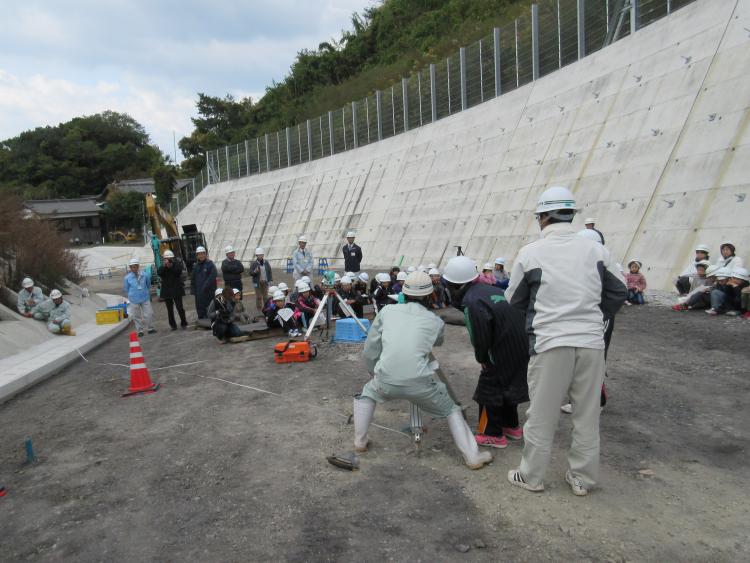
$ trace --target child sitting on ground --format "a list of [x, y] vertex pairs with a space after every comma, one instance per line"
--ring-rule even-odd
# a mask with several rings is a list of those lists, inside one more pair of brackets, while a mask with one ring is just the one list
[[282, 290], [277, 290], [272, 298], [272, 303], [265, 315], [266, 323], [269, 328], [280, 327], [292, 337], [301, 336], [300, 327], [300, 320], [301, 314], [290, 304], [286, 302], [286, 297]]
[[387, 305], [394, 303], [388, 297], [388, 295], [394, 294], [390, 286], [390, 276], [386, 273], [380, 273], [375, 276], [375, 280], [377, 285], [371, 296], [374, 301], [378, 311]]
[[488, 262], [483, 265], [482, 271], [478, 279], [479, 283], [483, 283], [489, 285], [496, 285], [496, 280], [493, 272], [494, 268], [493, 264]]
[[707, 260], [701, 260], [695, 264], [695, 273], [688, 278], [688, 284], [683, 285], [683, 289], [689, 289], [689, 292], [679, 297], [677, 304], [672, 307], [673, 310], [679, 311], [688, 309], [688, 303], [692, 297], [702, 292], [708, 281], [706, 275], [706, 271], [710, 264]]
[[[363, 309], [365, 301], [360, 293], [353, 288], [353, 280], [348, 276], [344, 276], [341, 281], [341, 289], [337, 292], [342, 299], [348, 304], [358, 318], [363, 318]], [[336, 299], [337, 314], [343, 318], [348, 317], [347, 313], [345, 312], [340, 303]]]
[[628, 264], [629, 272], [625, 276], [628, 292], [628, 298], [625, 304], [630, 304], [643, 305], [645, 302], [644, 297], [644, 293], [647, 288], [646, 280], [644, 275], [639, 272], [643, 264], [639, 261], [634, 259], [631, 259]]
[[428, 274], [431, 280], [433, 287], [431, 302], [431, 309], [440, 309], [448, 307], [450, 304], [450, 297], [447, 289], [444, 284], [439, 270], [435, 268], [428, 271]]
[[248, 324], [251, 322], [252, 318], [247, 311], [242, 300], [242, 293], [238, 288], [233, 288], [234, 307], [232, 321], [237, 324], [242, 325]]
[[718, 271], [715, 273], [716, 283], [710, 292], [710, 308], [705, 311], [708, 315], [715, 316], [726, 312], [731, 288], [728, 284], [732, 274], [728, 268], [724, 267], [720, 267]]
[[726, 297], [723, 305], [727, 315], [730, 316], [747, 315], [748, 295], [747, 291], [750, 286], [750, 276], [744, 267], [738, 267], [733, 270], [729, 279], [724, 287], [724, 293]]
[[311, 287], [306, 283], [300, 282], [297, 287], [299, 294], [295, 304], [297, 309], [301, 314], [306, 326], [310, 322], [315, 314], [320, 303], [320, 300], [311, 294]]

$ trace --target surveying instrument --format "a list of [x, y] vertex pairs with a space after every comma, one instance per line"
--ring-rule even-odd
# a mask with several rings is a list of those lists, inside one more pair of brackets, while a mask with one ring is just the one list
[[346, 315], [354, 320], [366, 335], [367, 329], [354, 312], [349, 305], [336, 291], [334, 287], [335, 272], [329, 270], [324, 274], [322, 283], [324, 292], [324, 295], [319, 304], [314, 315], [309, 324], [304, 336], [304, 340], [308, 340], [316, 326], [321, 315], [325, 310], [325, 326], [321, 327], [321, 331], [324, 335], [323, 339], [331, 343], [330, 332], [331, 321], [334, 317], [333, 312], [334, 298], [338, 300], [339, 305]]

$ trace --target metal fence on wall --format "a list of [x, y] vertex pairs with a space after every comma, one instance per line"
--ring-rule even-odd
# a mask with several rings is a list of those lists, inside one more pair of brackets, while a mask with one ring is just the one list
[[206, 166], [187, 188], [179, 192], [170, 203], [170, 212], [177, 214], [208, 185], [300, 164], [373, 143], [449, 116], [515, 89], [578, 60], [690, 3], [695, 0], [545, 0], [531, 6], [529, 12], [441, 61], [430, 65], [384, 90], [293, 126], [233, 145], [206, 152]]

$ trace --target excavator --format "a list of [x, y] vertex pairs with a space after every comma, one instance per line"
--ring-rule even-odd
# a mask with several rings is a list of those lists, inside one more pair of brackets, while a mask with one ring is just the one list
[[[203, 233], [198, 231], [196, 225], [183, 225], [183, 235], [179, 233], [176, 219], [167, 211], [157, 204], [156, 195], [148, 193], [145, 197], [145, 206], [152, 232], [151, 244], [154, 255], [154, 262], [155, 266], [152, 270], [152, 282], [159, 284], [156, 271], [161, 265], [163, 252], [168, 249], [181, 259], [185, 265], [188, 276], [189, 276], [196, 261], [195, 249], [199, 246], [207, 246]], [[162, 238], [162, 227], [166, 237]]]

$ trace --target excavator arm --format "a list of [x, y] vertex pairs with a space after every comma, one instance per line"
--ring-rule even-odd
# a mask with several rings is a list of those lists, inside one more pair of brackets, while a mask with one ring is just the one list
[[155, 197], [151, 194], [146, 194], [146, 208], [154, 235], [161, 239], [161, 228], [163, 227], [166, 232], [167, 237], [179, 237], [178, 227], [176, 221], [172, 215], [157, 204]]

